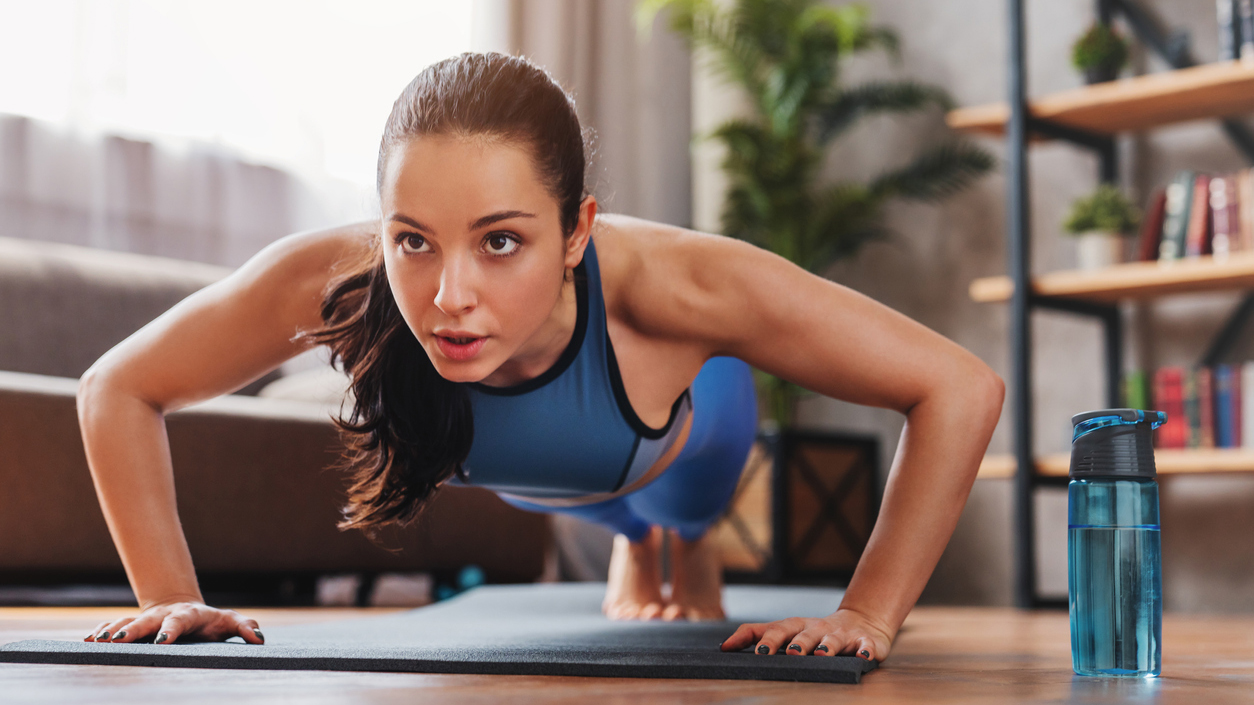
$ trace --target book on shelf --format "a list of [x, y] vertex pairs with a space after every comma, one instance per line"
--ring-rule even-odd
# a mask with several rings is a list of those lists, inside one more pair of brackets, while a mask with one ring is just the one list
[[1235, 174], [1221, 174], [1213, 177], [1209, 185], [1209, 202], [1211, 217], [1211, 251], [1218, 258], [1226, 257], [1229, 253], [1240, 249], [1238, 240], [1239, 234], [1235, 232], [1236, 210], [1235, 198], [1236, 194], [1235, 183]]
[[1155, 446], [1159, 448], [1254, 448], [1254, 361], [1203, 367], [1168, 366], [1159, 368], [1150, 375], [1137, 371], [1129, 371], [1124, 378], [1124, 403], [1128, 408], [1151, 409], [1167, 412], [1167, 422], [1156, 431]]
[[1196, 374], [1196, 370], [1185, 367], [1182, 372], [1182, 388], [1183, 406], [1187, 428], [1185, 439], [1185, 448], [1197, 448], [1204, 447], [1203, 442], [1202, 428], [1203, 422], [1201, 411], [1202, 392], [1200, 376]]
[[1155, 409], [1166, 413], [1167, 421], [1156, 430], [1156, 440], [1159, 448], [1183, 448], [1187, 446], [1188, 430], [1188, 422], [1185, 416], [1183, 393], [1183, 367], [1163, 367], [1155, 371], [1153, 378], [1153, 405]]
[[1137, 261], [1151, 261], [1157, 258], [1161, 240], [1166, 202], [1166, 190], [1164, 186], [1154, 190], [1144, 216], [1137, 246]]
[[1189, 169], [1178, 172], [1166, 189], [1166, 207], [1159, 254], [1159, 261], [1172, 261], [1184, 256], [1185, 238], [1189, 221], [1190, 210], [1193, 200], [1195, 173]]
[[1254, 168], [1244, 168], [1236, 171], [1210, 174], [1193, 170], [1182, 170], [1176, 173], [1169, 184], [1153, 192], [1145, 209], [1135, 255], [1136, 261], [1158, 261], [1165, 263], [1184, 258], [1211, 255], [1220, 260], [1235, 252], [1254, 251]]
[[1211, 227], [1210, 184], [1211, 176], [1204, 173], [1197, 173], [1194, 178], [1193, 199], [1187, 220], [1184, 253], [1185, 257], [1196, 257], [1211, 253], [1210, 242]]
[[1125, 374], [1123, 382], [1123, 396], [1125, 408], [1142, 409], [1151, 409], [1151, 397], [1148, 376], [1141, 370], [1131, 370]]
[[1240, 365], [1220, 364], [1213, 369], [1214, 398], [1214, 446], [1220, 448], [1233, 448], [1240, 447]]
[[1229, 440], [1233, 449], [1243, 447], [1243, 420], [1246, 414], [1243, 406], [1247, 403], [1242, 385], [1243, 369], [1248, 365], [1244, 364], [1230, 364], [1232, 383], [1229, 411], [1230, 416], [1229, 421], [1230, 435]]
[[1254, 170], [1244, 169], [1237, 172], [1236, 185], [1236, 199], [1234, 205], [1238, 213], [1237, 224], [1239, 235], [1240, 249], [1254, 252]]
[[1240, 392], [1241, 397], [1240, 410], [1240, 418], [1238, 424], [1240, 435], [1237, 441], [1239, 447], [1254, 449], [1254, 362], [1246, 361], [1240, 367]]

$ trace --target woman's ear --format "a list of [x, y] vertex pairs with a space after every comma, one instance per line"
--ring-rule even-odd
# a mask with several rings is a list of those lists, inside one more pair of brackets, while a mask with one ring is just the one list
[[584, 252], [590, 237], [592, 227], [595, 221], [598, 205], [594, 196], [588, 194], [581, 202], [576, 227], [571, 236], [567, 239], [565, 265], [566, 269], [573, 269], [582, 261]]

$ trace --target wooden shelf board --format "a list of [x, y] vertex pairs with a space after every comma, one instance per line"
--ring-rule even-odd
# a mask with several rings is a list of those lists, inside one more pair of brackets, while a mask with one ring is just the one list
[[[1052, 94], [1028, 101], [1032, 116], [1070, 127], [1103, 134], [1140, 130], [1192, 120], [1234, 116], [1254, 111], [1254, 62], [1232, 60], [1120, 79]], [[1001, 136], [1009, 117], [1009, 109], [1006, 103], [957, 108], [948, 113], [946, 120], [951, 128], [968, 132]]]
[[[1254, 288], [1254, 252], [1237, 252], [1220, 261], [1208, 256], [1181, 259], [1166, 263], [1154, 262], [1135, 262], [1116, 265], [1098, 270], [1069, 270], [1050, 273], [1033, 278], [1033, 292], [1039, 296], [1075, 299], [1108, 304], [1122, 299], [1146, 298], [1168, 294], [1218, 290]], [[999, 302], [1009, 300], [1013, 292], [1013, 283], [1008, 276], [974, 279], [969, 288], [970, 297], [977, 302]]]
[[[1155, 461], [1157, 472], [1163, 475], [1244, 472], [1254, 472], [1254, 449], [1237, 448], [1233, 449], [1155, 449]], [[1008, 479], [1014, 476], [1016, 465], [1013, 455], [988, 455], [982, 462], [977, 479]], [[1044, 476], [1065, 477], [1069, 472], [1070, 454], [1051, 454], [1039, 457], [1036, 463], [1037, 473]]]

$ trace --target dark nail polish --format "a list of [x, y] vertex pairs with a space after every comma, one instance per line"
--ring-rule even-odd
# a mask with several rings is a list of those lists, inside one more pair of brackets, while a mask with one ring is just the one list
[[115, 640], [121, 639], [125, 637], [127, 633], [124, 629], [123, 631], [118, 632], [113, 638]]
[[769, 654], [770, 649], [769, 646], [763, 644], [757, 647], [757, 654]]
[[869, 651], [864, 649], [865, 650], [860, 651], [860, 654], [865, 658], [869, 660], [870, 659], [870, 655]]
[[797, 644], [792, 644], [787, 648], [790, 650], [795, 650], [799, 652], [803, 649]]
[[822, 651], [826, 653], [830, 651], [827, 645], [823, 644], [822, 644], [815, 648], [816, 651]]
[[264, 641], [264, 637], [262, 633], [259, 629], [254, 628], [253, 631], [257, 638], [263, 641]]
[[97, 640], [102, 641], [108, 640], [110, 632], [106, 630], [100, 634]]
[[168, 638], [169, 634], [165, 632], [161, 632], [158, 637], [155, 643], [159, 644], [165, 642]]

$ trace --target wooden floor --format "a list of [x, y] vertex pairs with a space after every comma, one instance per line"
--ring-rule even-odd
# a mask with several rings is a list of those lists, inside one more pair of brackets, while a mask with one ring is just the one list
[[[908, 618], [888, 661], [857, 686], [763, 681], [639, 679], [243, 670], [0, 664], [0, 703], [231, 703], [454, 703], [461, 705], [484, 703], [787, 703], [799, 705], [818, 703], [1097, 703], [1136, 702], [1205, 704], [1254, 702], [1254, 617], [1166, 615], [1164, 627], [1164, 676], [1150, 681], [1074, 677], [1070, 667], [1068, 622], [1066, 612], [1022, 612], [1009, 609], [919, 608]], [[88, 608], [0, 608], [0, 643], [32, 638], [79, 639], [99, 622], [129, 612], [124, 609]], [[339, 619], [391, 611], [386, 609], [322, 609], [241, 609], [263, 626]], [[771, 656], [775, 658], [817, 658], [822, 657]]]

